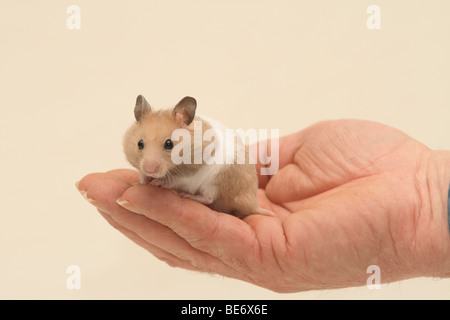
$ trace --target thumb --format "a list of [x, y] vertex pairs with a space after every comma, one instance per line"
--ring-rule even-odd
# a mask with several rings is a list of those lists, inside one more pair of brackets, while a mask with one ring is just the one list
[[271, 139], [259, 141], [256, 145], [250, 145], [250, 151], [251, 155], [256, 161], [256, 167], [259, 185], [260, 188], [265, 188], [271, 177], [277, 173], [281, 169], [285, 167], [289, 164], [293, 163], [294, 156], [300, 145], [302, 133], [301, 131], [279, 138], [280, 137], [272, 137]]

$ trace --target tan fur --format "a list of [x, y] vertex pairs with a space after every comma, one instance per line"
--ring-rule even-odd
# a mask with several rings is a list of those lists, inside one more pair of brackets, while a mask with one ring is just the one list
[[[171, 137], [173, 131], [179, 127], [176, 122], [171, 116], [170, 110], [151, 112], [144, 115], [140, 122], [136, 122], [127, 132], [124, 139], [124, 150], [129, 162], [141, 172], [143, 171], [144, 159], [148, 159], [160, 163], [162, 173], [167, 172], [173, 164], [171, 160], [170, 150], [164, 150], [164, 142]], [[145, 142], [145, 147], [142, 151], [138, 149], [137, 144], [142, 138]]]
[[[129, 128], [125, 135], [123, 145], [125, 154], [129, 163], [141, 172], [143, 171], [144, 162], [144, 156], [148, 159], [158, 161], [161, 166], [161, 173], [164, 175], [169, 171], [174, 174], [182, 174], [193, 175], [200, 168], [201, 164], [194, 164], [194, 143], [191, 144], [191, 164], [185, 164], [175, 165], [171, 159], [171, 152], [163, 148], [164, 142], [171, 137], [173, 131], [181, 127], [179, 118], [173, 116], [171, 110], [158, 110], [160, 111], [150, 112], [142, 116], [141, 121], [137, 122]], [[202, 121], [202, 133], [211, 128], [207, 122], [195, 117], [193, 122], [188, 126], [184, 126], [190, 133], [193, 141], [194, 133], [194, 121]], [[138, 149], [137, 144], [142, 138], [145, 142], [145, 147], [142, 151]], [[207, 145], [212, 142], [202, 143], [202, 151]], [[174, 146], [181, 142], [174, 141]]]
[[218, 195], [217, 200], [210, 207], [218, 211], [230, 213], [239, 217], [244, 217], [253, 213], [257, 213], [259, 209], [257, 198], [258, 181], [255, 166], [247, 163], [245, 164], [236, 164], [228, 165], [226, 169], [219, 173], [217, 177]]
[[[172, 110], [148, 111], [125, 133], [123, 145], [125, 154], [129, 162], [142, 173], [147, 162], [158, 163], [161, 177], [153, 180], [160, 180], [162, 184], [169, 179], [176, 179], [181, 176], [188, 177], [195, 175], [200, 168], [209, 164], [194, 164], [194, 146], [193, 142], [194, 132], [194, 121], [202, 121], [202, 133], [211, 128], [209, 123], [197, 117], [189, 126], [184, 125]], [[239, 217], [243, 217], [253, 213], [262, 213], [257, 201], [257, 192], [258, 184], [255, 166], [249, 163], [248, 148], [246, 148], [246, 164], [224, 164], [217, 175], [211, 188], [217, 187], [213, 203], [209, 205], [212, 209], [222, 212], [230, 213]], [[175, 165], [171, 159], [171, 150], [164, 150], [164, 142], [171, 137], [173, 130], [184, 126], [190, 131], [192, 140], [191, 148], [192, 164], [185, 164]], [[139, 150], [138, 143], [142, 138], [146, 144], [143, 150]], [[202, 151], [213, 141], [202, 141]], [[173, 141], [174, 145], [180, 143]], [[181, 192], [184, 190], [176, 190]]]

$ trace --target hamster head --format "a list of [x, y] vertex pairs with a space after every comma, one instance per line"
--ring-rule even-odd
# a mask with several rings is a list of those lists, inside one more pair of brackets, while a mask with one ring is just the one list
[[176, 166], [171, 159], [171, 152], [178, 142], [171, 140], [172, 132], [179, 128], [187, 128], [194, 118], [196, 107], [196, 99], [189, 97], [185, 97], [177, 104], [173, 110], [165, 110], [153, 111], [149, 104], [141, 94], [136, 98], [136, 105], [134, 111], [136, 121], [128, 130], [124, 138], [124, 151], [128, 161], [144, 176], [157, 179], [165, 177], [169, 170]]

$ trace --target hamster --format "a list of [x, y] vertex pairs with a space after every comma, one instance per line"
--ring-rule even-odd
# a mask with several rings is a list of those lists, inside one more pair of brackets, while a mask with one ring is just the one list
[[[271, 211], [259, 207], [257, 199], [258, 182], [255, 164], [250, 164], [248, 150], [239, 138], [235, 139], [235, 148], [230, 152], [226, 152], [225, 159], [221, 159], [225, 147], [224, 132], [226, 127], [219, 122], [208, 118], [196, 115], [197, 101], [191, 97], [185, 97], [171, 110], [154, 110], [142, 95], [138, 95], [134, 111], [136, 122], [129, 128], [124, 137], [123, 147], [127, 160], [140, 172], [142, 184], [148, 184], [174, 190], [182, 197], [198, 201], [217, 211], [231, 214], [241, 218], [253, 214], [274, 215]], [[205, 142], [203, 137], [194, 141], [196, 130], [205, 133], [213, 133], [214, 139]], [[245, 152], [245, 162], [241, 165], [234, 160], [238, 150]], [[177, 137], [174, 133], [183, 133], [182, 138]], [[204, 154], [209, 152], [211, 156], [209, 160]], [[175, 159], [179, 160], [174, 162], [174, 156], [181, 156]]]

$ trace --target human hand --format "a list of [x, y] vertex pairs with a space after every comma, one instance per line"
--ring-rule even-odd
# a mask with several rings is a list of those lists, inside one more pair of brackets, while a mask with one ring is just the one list
[[447, 194], [450, 177], [450, 153], [446, 151], [432, 151], [422, 144], [397, 130], [377, 123], [353, 120], [340, 120], [319, 123], [299, 132], [280, 139], [280, 171], [272, 177], [260, 176], [259, 204], [276, 213], [276, 217], [252, 215], [241, 220], [231, 215], [216, 212], [197, 202], [181, 198], [173, 192], [148, 185], [138, 185], [139, 174], [128, 169], [88, 175], [79, 182], [78, 187], [111, 225], [158, 258], [175, 267], [215, 273], [249, 282], [279, 292], [289, 292], [365, 285], [368, 277], [366, 270], [372, 264], [380, 267], [383, 283], [419, 276], [450, 276], [450, 244], [447, 220]]

